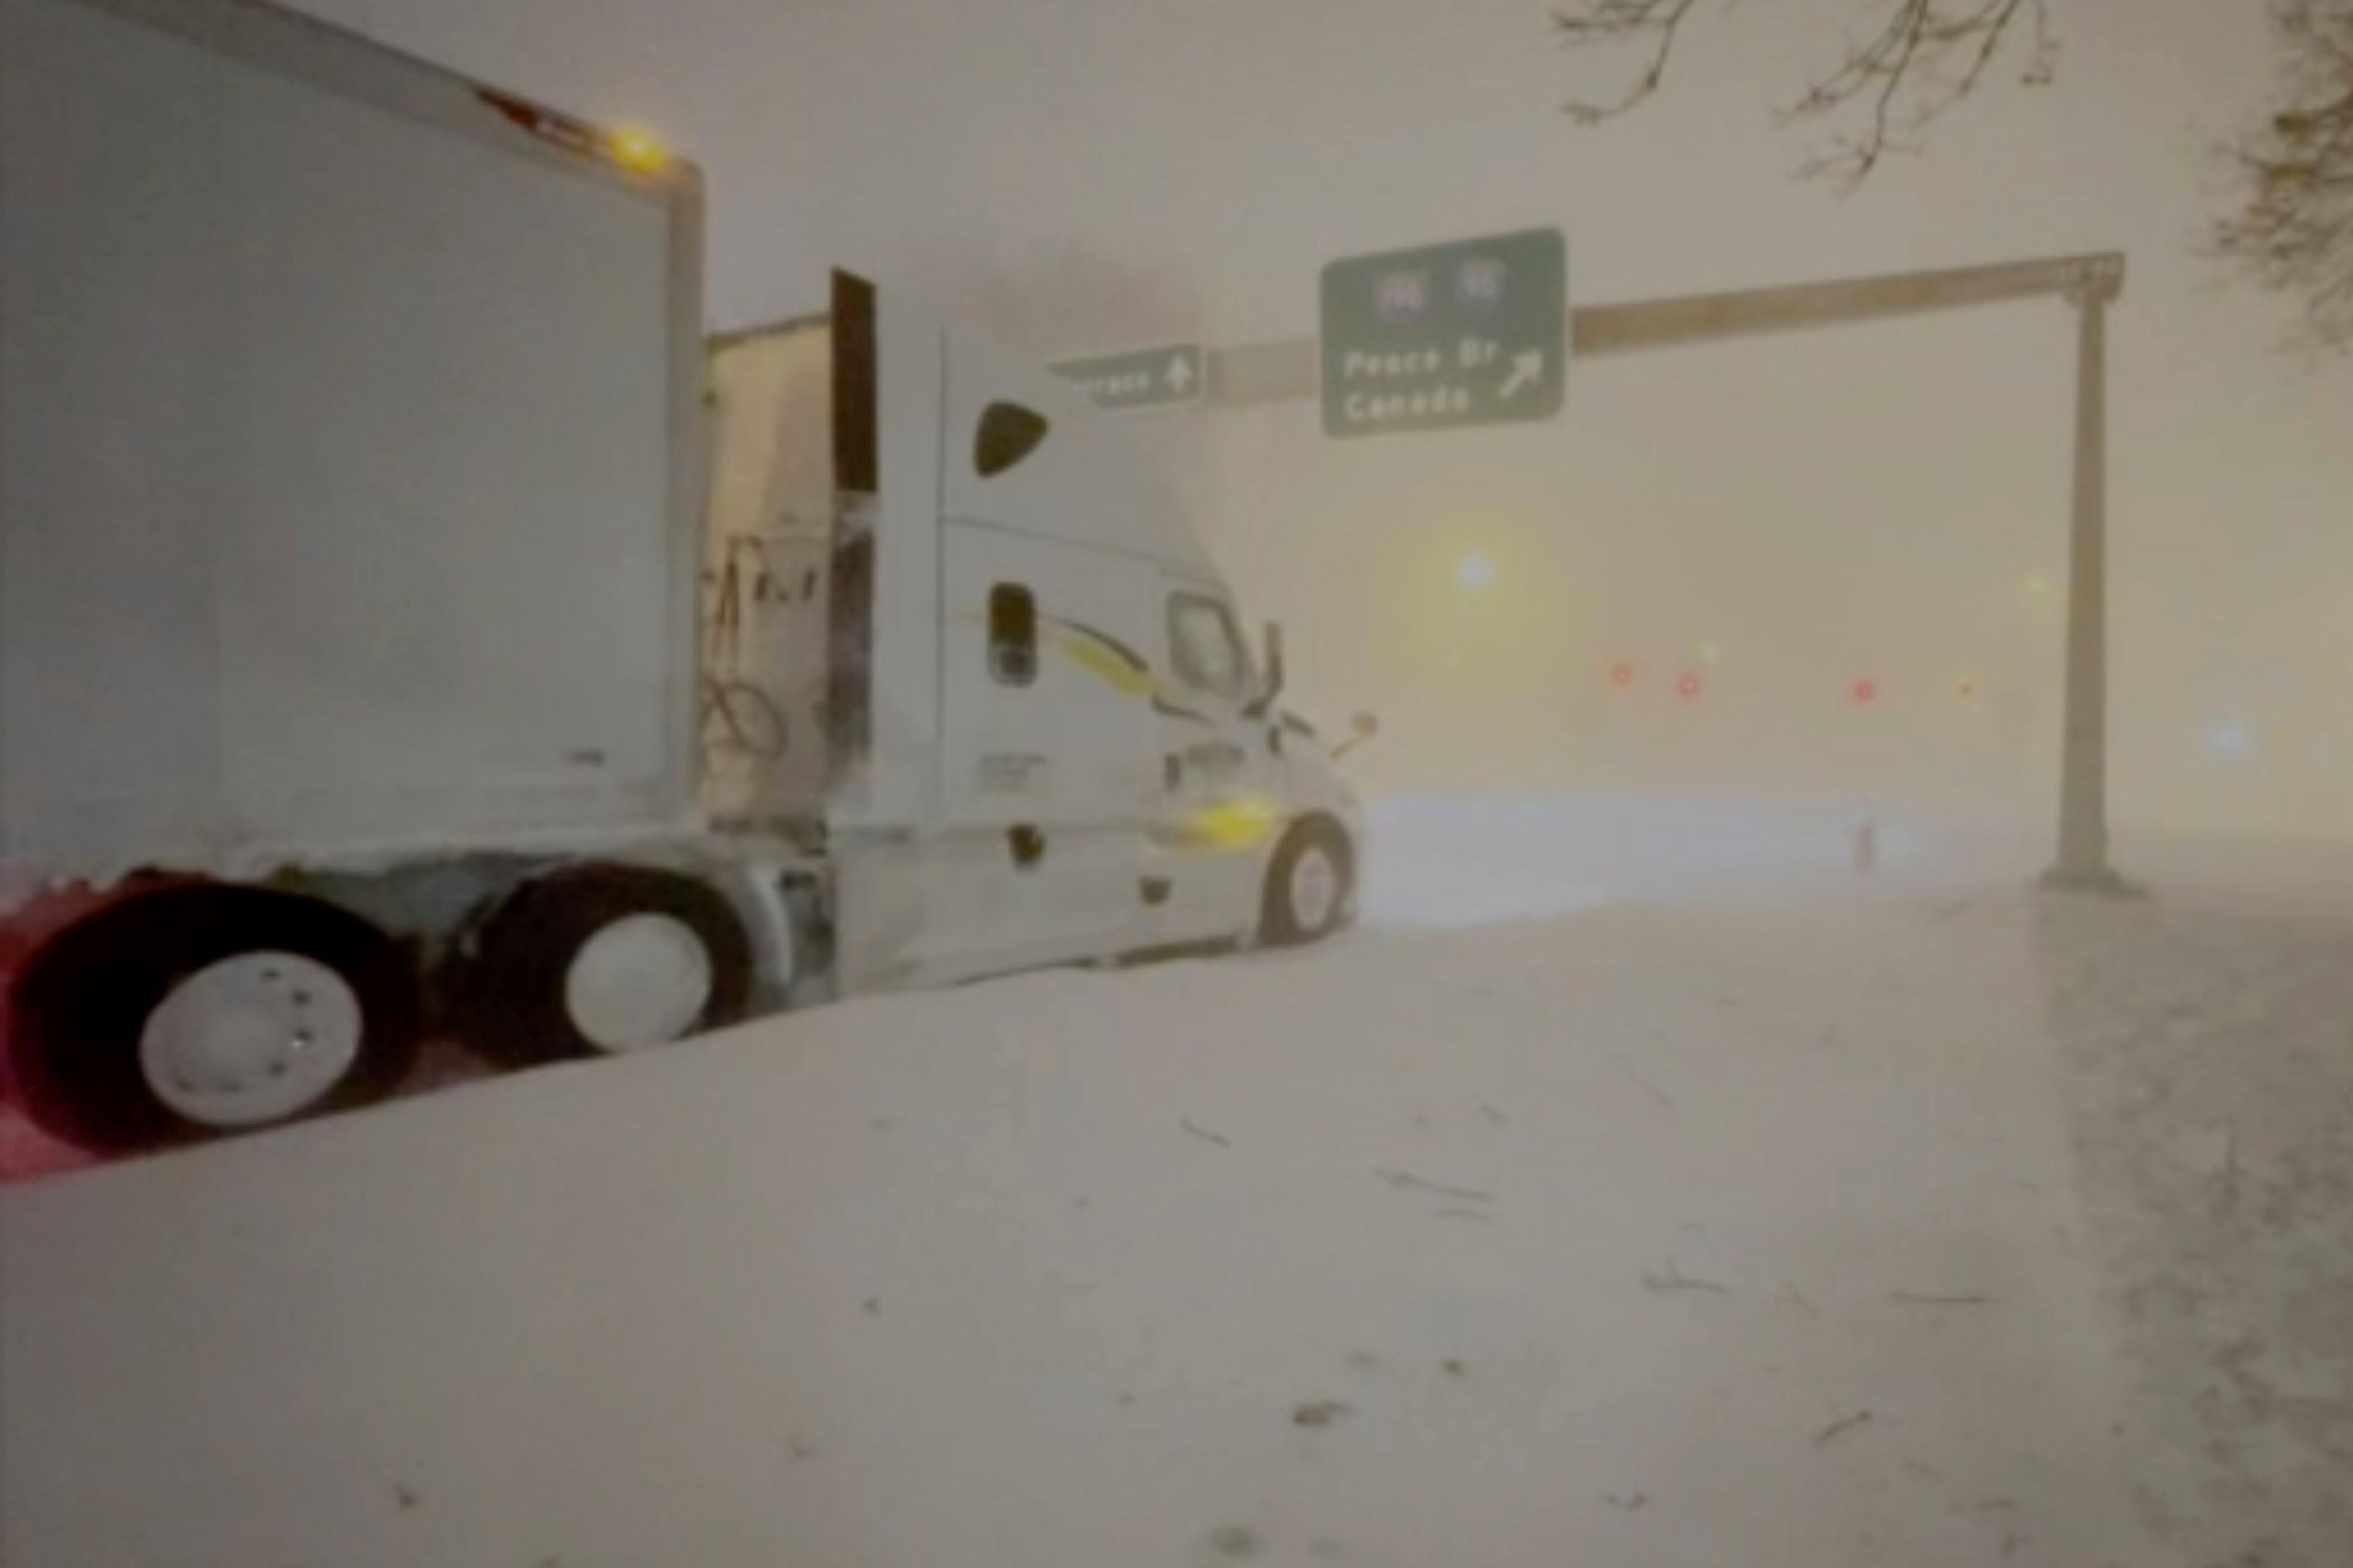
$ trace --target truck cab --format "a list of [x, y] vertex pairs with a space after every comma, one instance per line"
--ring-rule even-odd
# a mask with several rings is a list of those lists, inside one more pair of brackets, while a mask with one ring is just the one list
[[713, 811], [740, 819], [820, 821], [840, 888], [838, 962], [845, 987], [948, 981], [1034, 965], [1235, 939], [1312, 940], [1345, 920], [1353, 889], [1357, 807], [1309, 726], [1282, 711], [1280, 634], [1253, 651], [1231, 591], [1119, 429], [1058, 380], [1007, 352], [950, 333], [924, 311], [842, 276], [827, 315], [714, 341], [714, 488], [708, 559], [757, 558], [805, 595], [744, 595], [740, 573], [710, 618], [726, 631], [710, 684], [781, 719], [786, 742], [771, 758], [713, 763]]

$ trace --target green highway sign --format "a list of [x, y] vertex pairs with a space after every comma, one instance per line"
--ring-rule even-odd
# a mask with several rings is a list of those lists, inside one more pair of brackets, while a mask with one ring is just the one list
[[1205, 377], [1204, 351], [1198, 343], [1181, 343], [1059, 361], [1049, 367], [1055, 374], [1075, 383], [1098, 407], [1112, 412], [1134, 412], [1194, 404], [1202, 400]]
[[1321, 285], [1321, 380], [1324, 432], [1341, 437], [1540, 420], [1556, 416], [1565, 402], [1568, 319], [1566, 242], [1559, 230], [1541, 229], [1336, 260], [1324, 268]]

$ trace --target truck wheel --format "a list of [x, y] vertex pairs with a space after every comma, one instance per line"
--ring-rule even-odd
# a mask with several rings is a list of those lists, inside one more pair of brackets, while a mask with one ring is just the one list
[[412, 1063], [421, 1031], [421, 992], [407, 956], [390, 938], [353, 914], [309, 899], [251, 889], [195, 885], [151, 893], [109, 908], [59, 932], [28, 960], [16, 983], [11, 1050], [26, 1110], [47, 1132], [88, 1149], [120, 1152], [251, 1130], [364, 1103], [390, 1091]]
[[1353, 895], [1354, 855], [1345, 833], [1329, 819], [1311, 816], [1295, 826], [1281, 843], [1270, 864], [1261, 920], [1261, 939], [1267, 945], [1297, 945], [1323, 939], [1345, 922]]
[[691, 877], [638, 867], [592, 866], [561, 871], [518, 888], [484, 925], [460, 988], [466, 1033], [482, 1053], [517, 1064], [633, 1052], [662, 1046], [735, 1022], [746, 1009], [754, 966], [749, 937], [731, 905], [719, 892]]

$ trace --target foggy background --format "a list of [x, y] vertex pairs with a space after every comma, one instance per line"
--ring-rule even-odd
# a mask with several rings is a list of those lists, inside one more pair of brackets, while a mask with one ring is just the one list
[[[1535, 0], [304, 0], [320, 16], [594, 119], [651, 127], [711, 176], [711, 316], [723, 328], [817, 308], [833, 263], [920, 294], [965, 326], [1046, 355], [1189, 337], [1221, 345], [1312, 333], [1318, 268], [1335, 256], [1545, 224], [1568, 234], [1572, 304], [2116, 248], [2130, 255], [2126, 289], [2111, 320], [2112, 803], [2120, 823], [2353, 833], [2353, 369], [2280, 352], [2293, 318], [2192, 252], [2223, 176], [2210, 149], [2265, 103], [2271, 43], [2261, 5], [2194, 0], [2066, 0], [2056, 85], [2030, 90], [2005, 71], [1851, 198], [1788, 175], [1818, 142], [1771, 124], [1835, 46], [1845, 6], [1741, 7], [1685, 39], [1662, 98], [1625, 122], [1578, 132], [1558, 109], [1614, 68], [1555, 48]], [[2054, 301], [1573, 363], [1565, 418], [1545, 426], [1328, 443], [1312, 403], [1135, 419], [1252, 615], [1287, 623], [1295, 706], [1330, 728], [1356, 708], [1379, 711], [1386, 734], [1349, 766], [1374, 789], [1525, 794], [1576, 789], [1727, 792], [2047, 818], [2055, 795], [2074, 320]]]

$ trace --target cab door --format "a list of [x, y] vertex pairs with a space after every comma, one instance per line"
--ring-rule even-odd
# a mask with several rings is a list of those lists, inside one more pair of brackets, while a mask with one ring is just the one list
[[1152, 610], [1155, 569], [1126, 556], [1009, 531], [952, 522], [944, 526], [942, 636], [941, 827], [926, 852], [925, 969], [935, 978], [950, 978], [1117, 953], [1145, 944], [1148, 929], [1139, 865], [1158, 783], [1149, 670], [1132, 641]]
[[1245, 935], [1257, 928], [1263, 860], [1282, 825], [1278, 757], [1258, 700], [1262, 688], [1229, 598], [1216, 583], [1163, 573], [1158, 587], [1156, 668], [1163, 672], [1154, 703], [1162, 762], [1161, 805], [1147, 848], [1146, 878], [1155, 886], [1157, 923], [1165, 941], [1182, 942]]

